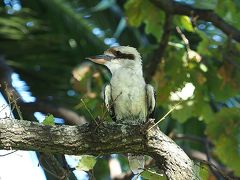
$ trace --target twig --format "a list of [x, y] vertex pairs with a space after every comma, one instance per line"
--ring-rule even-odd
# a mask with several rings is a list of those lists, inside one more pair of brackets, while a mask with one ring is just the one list
[[92, 119], [96, 124], [97, 126], [98, 124], [93, 115], [89, 109], [86, 105], [83, 99], [81, 99], [81, 101], [83, 104], [85, 108], [90, 115]]
[[176, 28], [177, 33], [178, 32], [182, 39], [185, 45], [187, 53], [189, 54], [189, 52], [191, 49], [190, 48], [189, 41], [186, 37], [178, 26]]
[[[218, 174], [219, 170], [211, 163], [212, 159], [209, 148], [209, 143], [207, 142], [205, 142], [205, 147], [207, 158], [208, 161], [206, 161], [210, 164], [208, 164], [210, 169], [214, 176], [218, 179], [220, 178], [220, 175]], [[217, 171], [217, 172], [212, 168], [214, 167]], [[224, 177], [222, 174], [221, 175]]]
[[171, 110], [170, 110], [158, 121], [152, 126], [146, 131], [148, 132], [154, 127], [167, 117], [172, 111], [176, 109], [176, 107], [182, 102], [177, 103]]
[[[1, 110], [0, 108], [0, 112], [7, 108], [8, 107], [10, 107], [11, 110], [11, 104], [14, 102], [10, 102], [10, 104], [3, 105], [2, 108]], [[16, 100], [20, 99], [20, 98], [19, 96]]]
[[2, 155], [0, 155], [0, 157], [3, 157], [14, 153], [18, 151], [16, 150], [13, 151]]

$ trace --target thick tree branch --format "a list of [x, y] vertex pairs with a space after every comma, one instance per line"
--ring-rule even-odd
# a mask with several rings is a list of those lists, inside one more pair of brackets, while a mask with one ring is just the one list
[[172, 0], [150, 0], [151, 2], [164, 11], [169, 14], [176, 15], [185, 15], [193, 17], [196, 17], [201, 20], [212, 22], [214, 26], [215, 26], [221, 30], [227, 35], [239, 42], [240, 42], [240, 31], [225, 21], [212, 10], [200, 9], [192, 7], [191, 6], [179, 3]]
[[0, 149], [8, 149], [31, 150], [42, 152], [51, 153], [70, 154], [75, 155], [86, 154], [99, 155], [115, 153], [124, 153], [145, 154], [154, 158], [159, 168], [163, 169], [168, 178], [174, 180], [185, 180], [196, 179], [193, 167], [193, 163], [180, 147], [175, 144], [170, 138], [165, 135], [157, 128], [150, 131], [148, 133], [141, 131], [142, 127], [141, 125], [123, 125], [112, 123], [104, 123], [95, 131], [93, 125], [85, 124], [81, 126], [70, 126], [66, 125], [62, 126], [45, 126], [41, 124], [27, 121], [17, 121], [9, 119], [2, 119], [0, 122]]

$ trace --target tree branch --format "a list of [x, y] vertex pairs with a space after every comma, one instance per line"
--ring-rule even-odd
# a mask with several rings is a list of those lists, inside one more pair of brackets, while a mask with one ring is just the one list
[[46, 126], [38, 123], [20, 120], [16, 121], [11, 119], [2, 119], [0, 122], [0, 149], [8, 149], [31, 150], [48, 153], [55, 153], [76, 155], [85, 154], [99, 155], [117, 153], [124, 153], [145, 154], [154, 158], [158, 167], [164, 171], [167, 177], [171, 180], [180, 180], [197, 179], [193, 167], [193, 163], [180, 147], [175, 144], [171, 139], [164, 134], [157, 128], [153, 129], [150, 131], [141, 131], [143, 125], [124, 125], [112, 123], [104, 123], [95, 131], [93, 131], [95, 125], [85, 124], [81, 126], [70, 126], [66, 125], [60, 126]]
[[214, 26], [215, 26], [221, 30], [227, 35], [239, 42], [240, 42], [240, 31], [225, 21], [212, 10], [200, 9], [192, 7], [188, 5], [182, 4], [178, 2], [176, 2], [172, 0], [150, 0], [151, 2], [164, 11], [169, 14], [176, 15], [185, 15], [193, 17], [196, 17], [201, 20], [212, 22]]
[[155, 74], [157, 70], [158, 66], [158, 65], [161, 61], [163, 57], [165, 50], [168, 44], [169, 39], [171, 32], [172, 18], [174, 17], [171, 15], [166, 13], [165, 22], [163, 27], [164, 27], [162, 38], [158, 48], [153, 52], [153, 57], [149, 63], [146, 67], [146, 80], [148, 83]]

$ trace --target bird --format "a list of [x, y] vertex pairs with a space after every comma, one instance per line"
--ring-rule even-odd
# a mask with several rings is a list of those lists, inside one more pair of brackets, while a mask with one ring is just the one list
[[[105, 65], [110, 71], [112, 75], [110, 81], [104, 88], [103, 92], [104, 96], [104, 102], [107, 109], [114, 122], [121, 123], [137, 124], [147, 122], [147, 120], [154, 117], [154, 112], [156, 104], [155, 91], [152, 85], [146, 83], [143, 76], [142, 63], [142, 59], [140, 54], [136, 48], [128, 46], [116, 46], [108, 49], [101, 55], [94, 56], [86, 58], [97, 64]], [[129, 153], [128, 157], [130, 168], [134, 174], [138, 174], [142, 172], [144, 167], [145, 160], [143, 155], [136, 155]]]

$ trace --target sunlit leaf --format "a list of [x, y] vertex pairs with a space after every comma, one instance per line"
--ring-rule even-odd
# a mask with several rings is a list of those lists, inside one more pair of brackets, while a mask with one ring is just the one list
[[194, 30], [193, 26], [192, 25], [191, 19], [187, 16], [177, 16], [176, 18], [175, 16], [174, 22], [175, 20], [176, 24], [182, 28], [183, 28], [188, 31], [191, 32], [195, 31]]
[[94, 165], [95, 165], [97, 160], [96, 161], [96, 157], [89, 155], [85, 155], [81, 156], [81, 158], [77, 166], [77, 169], [84, 171], [88, 171], [93, 169]]
[[141, 175], [142, 177], [148, 180], [166, 180], [167, 179], [166, 176], [165, 176], [162, 174], [160, 174], [150, 170], [146, 170], [142, 172]]
[[199, 165], [200, 169], [199, 171], [199, 175], [201, 179], [202, 180], [208, 180], [209, 178], [209, 173], [208, 166], [206, 165], [201, 165], [203, 164]]
[[55, 124], [54, 121], [54, 117], [51, 113], [50, 115], [47, 115], [43, 121], [42, 124], [46, 125], [50, 125], [51, 126]]
[[143, 22], [145, 25], [145, 30], [147, 34], [151, 34], [155, 36], [156, 39], [159, 40], [161, 39], [162, 31], [162, 26], [164, 22], [165, 17], [163, 12], [157, 8], [152, 4], [148, 1], [138, 0], [130, 0], [125, 4], [126, 14], [128, 19], [127, 20], [130, 25], [137, 27], [141, 25]]

